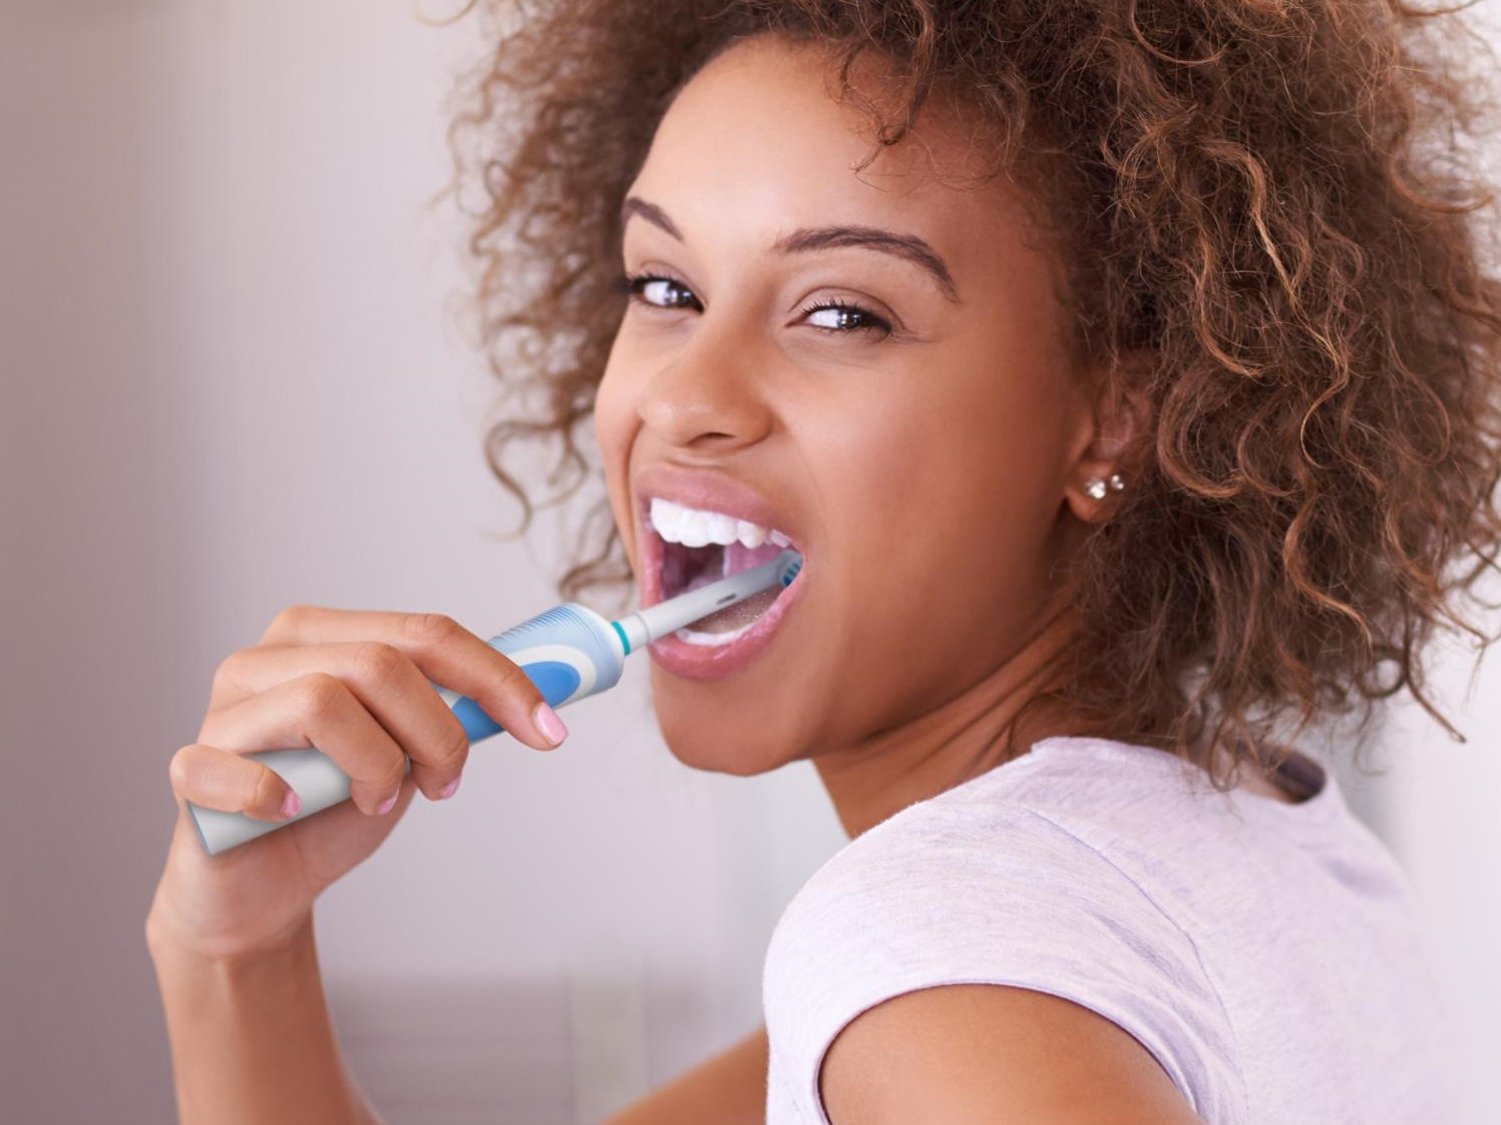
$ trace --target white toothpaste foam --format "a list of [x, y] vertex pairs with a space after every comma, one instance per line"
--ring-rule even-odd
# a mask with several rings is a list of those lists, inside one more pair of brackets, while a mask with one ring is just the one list
[[739, 628], [726, 632], [703, 632], [684, 627], [676, 631], [673, 635], [687, 643], [700, 646], [713, 647], [721, 646], [732, 642], [754, 626], [754, 620]]

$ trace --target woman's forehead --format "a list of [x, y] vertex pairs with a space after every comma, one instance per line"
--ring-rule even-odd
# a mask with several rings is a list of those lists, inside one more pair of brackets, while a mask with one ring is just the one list
[[[903, 141], [883, 148], [857, 172], [874, 147], [872, 118], [861, 108], [836, 102], [837, 63], [802, 44], [748, 41], [719, 56], [684, 86], [661, 121], [643, 168], [628, 192], [668, 213], [690, 241], [711, 238], [765, 248], [792, 230], [846, 224], [897, 230], [926, 239], [947, 261], [960, 262], [977, 253], [991, 259], [1006, 247], [1021, 253], [1019, 238], [1031, 220], [1013, 183], [1001, 176], [977, 185], [974, 181], [991, 154], [978, 151], [973, 134], [937, 105], [926, 106]], [[897, 113], [897, 99], [875, 71], [852, 75], [863, 94], [885, 96], [884, 108]]]

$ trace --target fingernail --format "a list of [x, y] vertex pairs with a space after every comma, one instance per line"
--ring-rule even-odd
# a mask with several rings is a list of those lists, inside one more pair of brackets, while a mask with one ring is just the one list
[[396, 802], [400, 792], [399, 789], [394, 793], [377, 808], [377, 814], [384, 815], [390, 812]]
[[534, 711], [534, 721], [537, 726], [554, 747], [562, 743], [568, 734], [567, 728], [553, 709], [546, 703], [539, 703]]
[[280, 810], [280, 816], [284, 819], [288, 819], [297, 815], [301, 812], [302, 804], [300, 798], [295, 791], [289, 790], [283, 800]]
[[459, 787], [462, 779], [462, 772], [438, 791], [438, 799], [446, 799], [452, 797]]

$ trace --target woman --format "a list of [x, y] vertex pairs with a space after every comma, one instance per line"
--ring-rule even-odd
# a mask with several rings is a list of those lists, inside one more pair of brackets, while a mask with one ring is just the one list
[[[1348, 810], [1331, 775], [1293, 743], [1319, 730], [1352, 752], [1377, 700], [1405, 686], [1423, 705], [1423, 644], [1494, 551], [1501, 286], [1479, 264], [1476, 180], [1420, 153], [1449, 121], [1478, 122], [1462, 76], [1424, 64], [1454, 30], [1386, 3], [970, 4], [742, 0], [721, 5], [562, 2], [510, 29], [456, 117], [455, 139], [490, 193], [475, 238], [486, 339], [497, 374], [546, 405], [494, 430], [492, 467], [531, 506], [500, 458], [513, 438], [557, 437], [569, 463], [587, 467], [575, 426], [591, 419], [612, 527], [601, 550], [564, 576], [563, 593], [631, 574], [647, 604], [785, 539], [804, 554], [802, 576], [785, 592], [652, 645], [652, 694], [666, 742], [689, 765], [744, 775], [811, 758], [853, 841], [809, 880], [780, 921], [765, 965], [766, 1028], [614, 1118], [613, 1122], [1436, 1121], [1456, 1119], [1436, 1008], [1401, 869]], [[555, 747], [567, 732], [511, 663], [445, 617], [300, 607], [220, 667], [199, 737], [171, 760], [180, 819], [146, 929], [165, 1001], [184, 1121], [371, 1121], [375, 1116], [342, 1066], [319, 983], [311, 907], [320, 891], [380, 845], [415, 795], [451, 796], [468, 754], [462, 730], [427, 681], [468, 693], [529, 747]], [[291, 790], [244, 751], [315, 743], [351, 774], [353, 801], [209, 860], [187, 822], [185, 801], [275, 820]]]

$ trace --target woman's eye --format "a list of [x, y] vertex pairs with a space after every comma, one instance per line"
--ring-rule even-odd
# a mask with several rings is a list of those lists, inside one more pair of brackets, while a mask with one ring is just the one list
[[[844, 334], [876, 331], [887, 337], [893, 329], [888, 321], [860, 305], [840, 300], [829, 300], [804, 306], [801, 311], [813, 327], [825, 333]], [[686, 286], [672, 278], [653, 274], [620, 275], [615, 284], [617, 290], [627, 294], [631, 300], [656, 308], [675, 308], [690, 307], [702, 310], [702, 306]], [[822, 324], [811, 318], [820, 318]]]
[[825, 323], [812, 325], [821, 330], [830, 332], [865, 331], [878, 331], [888, 336], [892, 329], [887, 321], [861, 306], [848, 302], [835, 300], [817, 303], [802, 310], [806, 316], [822, 315]]
[[658, 308], [674, 308], [699, 305], [686, 287], [672, 278], [649, 274], [623, 275], [617, 279], [616, 288], [625, 293], [633, 300]]

